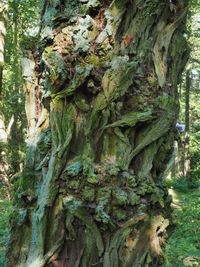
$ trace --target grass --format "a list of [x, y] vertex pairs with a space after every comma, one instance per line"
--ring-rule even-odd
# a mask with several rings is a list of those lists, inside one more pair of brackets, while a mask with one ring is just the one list
[[167, 262], [166, 267], [176, 267], [193, 266], [200, 267], [200, 191], [198, 188], [194, 189], [190, 189], [183, 184], [178, 186], [178, 182], [176, 180], [176, 189], [175, 194], [179, 201], [181, 208], [174, 211], [174, 216], [176, 225], [170, 235], [166, 248]]
[[0, 199], [0, 266], [4, 266], [5, 255], [7, 240], [8, 242], [9, 230], [9, 217], [12, 210], [11, 202], [8, 200], [3, 199], [5, 200]]

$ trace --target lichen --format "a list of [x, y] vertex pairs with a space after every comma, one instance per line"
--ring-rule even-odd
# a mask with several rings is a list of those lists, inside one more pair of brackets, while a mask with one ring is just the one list
[[106, 224], [110, 222], [111, 219], [109, 215], [105, 210], [105, 203], [101, 202], [97, 205], [96, 210], [95, 219], [100, 222], [102, 222]]
[[76, 162], [74, 162], [70, 164], [65, 168], [64, 172], [66, 172], [69, 176], [74, 177], [76, 176], [81, 172], [82, 168], [82, 164], [78, 161]]

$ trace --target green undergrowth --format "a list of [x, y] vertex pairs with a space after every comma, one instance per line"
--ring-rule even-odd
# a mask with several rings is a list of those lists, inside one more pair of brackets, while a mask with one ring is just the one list
[[168, 188], [172, 188], [177, 191], [180, 192], [185, 193], [189, 192], [188, 193], [193, 189], [197, 189], [200, 188], [200, 181], [199, 179], [195, 179], [189, 180], [187, 178], [183, 177], [177, 177], [179, 178], [174, 178], [167, 181], [167, 184]]
[[7, 240], [8, 242], [9, 230], [9, 217], [12, 211], [12, 205], [10, 201], [9, 200], [1, 199], [0, 197], [0, 266], [4, 266], [5, 255]]
[[179, 209], [175, 209], [174, 214], [175, 226], [171, 232], [166, 248], [167, 263], [165, 267], [176, 267], [193, 266], [200, 267], [200, 190], [197, 188], [191, 190], [187, 183], [183, 179], [183, 184], [179, 179], [179, 185], [177, 179], [173, 184], [175, 197], [178, 202]]

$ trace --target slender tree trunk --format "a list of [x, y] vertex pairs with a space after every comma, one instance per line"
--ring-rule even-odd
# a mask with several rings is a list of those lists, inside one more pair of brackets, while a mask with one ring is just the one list
[[191, 69], [189, 68], [186, 72], [186, 82], [185, 101], [185, 127], [186, 125], [185, 133], [184, 152], [184, 176], [189, 179], [190, 179], [190, 98], [191, 80]]
[[11, 156], [10, 163], [12, 167], [12, 173], [15, 174], [21, 170], [22, 159], [21, 154], [23, 144], [24, 140], [23, 135], [23, 117], [22, 113], [24, 109], [23, 104], [22, 94], [23, 88], [23, 84], [21, 76], [21, 64], [20, 60], [19, 37], [19, 10], [19, 1], [13, 1], [12, 6], [12, 32], [13, 30], [12, 36], [14, 45], [13, 48], [13, 65], [14, 71], [12, 76], [13, 82], [13, 95], [15, 95], [12, 103], [14, 112], [13, 116], [14, 120], [13, 124], [11, 128], [11, 132], [9, 140], [10, 154]]
[[2, 88], [3, 71], [4, 59], [5, 41], [6, 29], [7, 20], [8, 2], [7, 0], [6, 0], [2, 0], [0, 4], [0, 94], [1, 96]]
[[171, 173], [171, 178], [175, 178], [175, 177], [179, 176], [180, 171], [179, 170], [179, 161], [180, 163], [179, 154], [179, 150], [178, 141], [176, 141], [178, 140], [174, 141], [174, 149], [172, 157]]
[[11, 188], [10, 183], [8, 179], [8, 161], [7, 157], [8, 145], [7, 140], [8, 142], [8, 136], [5, 125], [5, 119], [3, 115], [3, 114], [0, 113], [0, 181], [1, 193], [1, 197], [2, 199], [6, 198], [11, 199]]
[[[0, 114], [0, 180], [2, 191], [3, 193], [3, 187], [5, 188], [6, 194], [10, 199], [10, 184], [7, 177], [8, 168], [7, 155], [7, 142], [8, 136], [6, 130], [5, 123], [5, 119], [3, 115], [1, 109]], [[8, 5], [8, 1], [4, 0], [0, 2], [0, 97], [2, 92], [3, 78], [3, 69], [4, 65], [5, 41], [6, 30], [7, 18]]]
[[40, 110], [40, 95], [42, 91], [42, 110], [36, 121], [34, 132], [30, 135], [24, 170], [19, 182], [19, 192], [17, 201], [19, 209], [13, 221], [10, 241], [7, 254], [9, 267], [18, 266], [36, 267], [47, 266], [84, 267], [124, 267], [161, 266], [164, 258], [162, 248], [165, 242], [167, 227], [169, 223], [170, 203], [163, 179], [164, 172], [172, 151], [174, 136], [174, 129], [178, 111], [178, 98], [177, 85], [188, 58], [187, 44], [183, 36], [187, 7], [185, 1], [178, 1], [177, 5], [172, 5], [170, 1], [131, 1], [117, 0], [113, 1], [59, 1], [45, 2], [41, 24], [40, 59], [33, 75], [37, 77], [37, 86], [31, 85], [29, 90], [34, 90], [36, 99], [35, 104]]

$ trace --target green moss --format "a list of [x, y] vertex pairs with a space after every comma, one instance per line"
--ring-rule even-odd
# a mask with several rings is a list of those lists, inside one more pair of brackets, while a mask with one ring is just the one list
[[78, 189], [80, 185], [80, 182], [77, 178], [77, 180], [68, 181], [67, 185], [68, 187], [68, 188], [76, 190]]
[[68, 173], [66, 174], [72, 177], [74, 177], [78, 175], [82, 170], [82, 164], [79, 162], [73, 162], [72, 164], [68, 165], [66, 169], [65, 168], [65, 172]]
[[[53, 47], [49, 46], [51, 47], [46, 47], [43, 53], [43, 54], [42, 58], [46, 66], [47, 70], [48, 70], [47, 75], [48, 80], [52, 86], [51, 91], [52, 89], [52, 93], [55, 93], [58, 89], [59, 91], [60, 86], [62, 86], [68, 76], [67, 67], [64, 61], [62, 56], [56, 51], [53, 51]], [[44, 88], [48, 91], [50, 89], [48, 88]], [[55, 85], [55, 89], [54, 87]]]
[[141, 122], [149, 120], [153, 118], [152, 114], [152, 110], [147, 110], [143, 112], [131, 112], [124, 115], [123, 115], [121, 119], [115, 122], [110, 125], [106, 126], [109, 127], [119, 127], [129, 126], [134, 127], [137, 122]]
[[89, 177], [87, 177], [87, 182], [91, 184], [98, 184], [100, 179], [99, 179], [98, 175], [92, 174], [94, 175], [89, 175]]
[[75, 103], [77, 107], [81, 110], [86, 112], [90, 110], [90, 106], [91, 105], [87, 104], [86, 100], [82, 97], [80, 96], [82, 95], [76, 95], [75, 98]]
[[129, 194], [129, 200], [130, 204], [134, 206], [134, 205], [139, 204], [140, 200], [140, 198], [136, 193], [132, 192]]
[[99, 66], [100, 61], [99, 57], [94, 54], [90, 54], [92, 55], [88, 55], [85, 59], [85, 61], [87, 64], [91, 64], [95, 66]]
[[27, 173], [21, 173], [21, 175], [19, 175], [18, 179], [14, 181], [14, 193], [15, 193], [17, 198], [21, 198], [23, 194], [23, 196], [31, 196], [29, 197], [34, 198], [34, 196], [35, 176], [33, 173]]
[[78, 209], [80, 209], [81, 206], [82, 208], [82, 202], [80, 200], [73, 197], [69, 195], [70, 196], [65, 197], [63, 200], [63, 204], [64, 206], [72, 215], [76, 213]]
[[164, 93], [156, 99], [155, 104], [156, 106], [162, 109], [166, 109], [171, 105], [172, 105], [174, 100], [167, 94]]
[[95, 196], [95, 189], [94, 189], [90, 187], [85, 187], [83, 190], [83, 194], [82, 192], [84, 200], [92, 202], [93, 200], [94, 202]]
[[103, 90], [108, 103], [112, 102], [117, 99], [121, 96], [123, 96], [131, 85], [132, 84], [132, 80], [133, 74], [137, 67], [138, 63], [136, 62], [129, 62], [129, 58], [128, 56], [124, 56], [122, 57], [114, 57], [111, 62], [111, 66], [112, 66], [105, 74], [102, 81]]
[[120, 171], [120, 169], [114, 161], [113, 163], [109, 161], [104, 161], [104, 167], [109, 176], [117, 176]]
[[122, 177], [123, 180], [124, 178], [125, 184], [126, 184], [130, 187], [132, 188], [136, 187], [136, 176], [133, 176], [135, 175], [128, 173], [130, 172], [123, 171], [121, 175]]
[[126, 218], [126, 210], [123, 210], [118, 208], [114, 208], [112, 214], [115, 219], [121, 221], [121, 220], [125, 220]]
[[158, 188], [156, 188], [153, 190], [153, 194], [151, 196], [151, 201], [153, 204], [158, 203], [159, 203], [159, 204], [163, 209], [164, 205], [164, 191]]
[[52, 94], [52, 97], [58, 100], [64, 98], [65, 96], [69, 96], [73, 95], [76, 90], [82, 85], [83, 85], [87, 78], [90, 74], [93, 68], [93, 65], [89, 64], [79, 64], [81, 65], [76, 65], [74, 71], [74, 75], [72, 79], [71, 79], [69, 83], [64, 90], [55, 94]]
[[102, 222], [106, 224], [110, 222], [111, 219], [109, 214], [106, 211], [105, 203], [103, 202], [101, 202], [97, 205], [96, 210], [95, 219], [100, 222]]
[[125, 191], [118, 188], [119, 189], [114, 190], [113, 192], [113, 196], [116, 202], [116, 204], [121, 205], [126, 205], [128, 202], [128, 195], [126, 191], [125, 193]]
[[52, 144], [52, 139], [51, 132], [49, 129], [45, 131], [40, 133], [39, 139], [37, 143], [37, 148], [38, 148], [40, 153], [42, 154], [46, 154], [50, 149]]
[[105, 188], [100, 188], [97, 193], [97, 202], [101, 202], [106, 204], [110, 202], [111, 198], [111, 188], [107, 187], [103, 187]]

